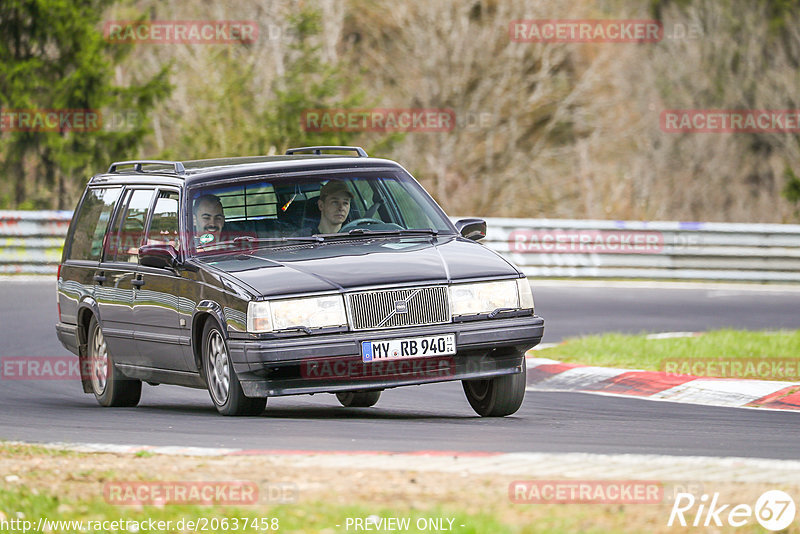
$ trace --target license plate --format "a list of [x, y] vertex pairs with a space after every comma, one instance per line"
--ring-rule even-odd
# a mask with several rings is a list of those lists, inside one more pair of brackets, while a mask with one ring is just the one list
[[361, 344], [362, 362], [370, 362], [384, 360], [425, 357], [456, 354], [455, 335], [451, 334], [399, 339], [376, 341], [363, 341]]

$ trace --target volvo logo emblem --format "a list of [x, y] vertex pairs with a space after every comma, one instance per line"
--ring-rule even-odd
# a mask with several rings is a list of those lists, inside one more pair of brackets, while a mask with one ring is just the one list
[[[403, 315], [408, 313], [408, 302], [418, 294], [422, 289], [417, 289], [410, 292], [404, 300], [394, 300], [394, 309], [381, 321], [375, 326], [382, 327], [394, 317], [397, 315]], [[403, 318], [400, 322], [401, 323], [411, 318]]]

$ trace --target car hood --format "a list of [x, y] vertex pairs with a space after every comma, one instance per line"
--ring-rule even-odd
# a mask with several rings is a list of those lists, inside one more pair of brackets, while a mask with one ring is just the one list
[[343, 291], [385, 285], [420, 283], [446, 283], [451, 281], [489, 277], [518, 276], [518, 270], [499, 255], [480, 244], [457, 236], [393, 237], [376, 237], [330, 241], [317, 244], [303, 244], [273, 248], [262, 248], [233, 255], [218, 255], [198, 259], [251, 287], [259, 295], [274, 296], [335, 290]]

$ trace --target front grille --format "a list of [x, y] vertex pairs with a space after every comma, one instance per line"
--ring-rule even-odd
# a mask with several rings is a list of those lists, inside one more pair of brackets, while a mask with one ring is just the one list
[[451, 320], [449, 307], [447, 287], [443, 286], [361, 292], [346, 295], [353, 329], [358, 330], [447, 323]]

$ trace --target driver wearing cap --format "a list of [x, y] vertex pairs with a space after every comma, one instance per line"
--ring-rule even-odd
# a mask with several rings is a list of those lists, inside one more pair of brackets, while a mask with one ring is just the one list
[[318, 202], [318, 207], [321, 213], [320, 221], [316, 233], [327, 234], [339, 232], [349, 213], [351, 200], [353, 196], [345, 182], [337, 180], [329, 180], [320, 190], [320, 194]]

